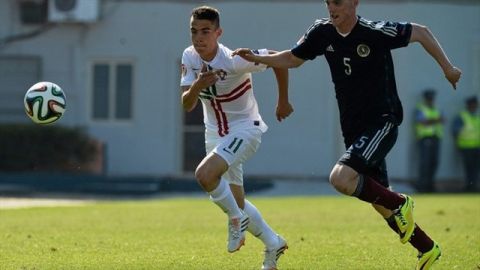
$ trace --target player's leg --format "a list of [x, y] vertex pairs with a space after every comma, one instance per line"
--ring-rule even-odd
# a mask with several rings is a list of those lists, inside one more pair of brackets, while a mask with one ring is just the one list
[[224, 159], [211, 151], [201, 162], [198, 166], [195, 173], [196, 178], [201, 187], [209, 194], [213, 202], [219, 206], [230, 218], [240, 217], [242, 214], [228, 185], [227, 181], [220, 178], [228, 170], [228, 164]]
[[[245, 208], [245, 196], [243, 186], [243, 163], [253, 156], [253, 155], [257, 150], [261, 142], [261, 137], [263, 133], [260, 129], [255, 128], [238, 131], [237, 132], [233, 132], [213, 149], [213, 152], [223, 157], [229, 165], [227, 171], [222, 175], [222, 179], [229, 183], [229, 189], [233, 195], [236, 205], [240, 208]], [[229, 223], [229, 231], [228, 252], [236, 252], [244, 244], [245, 238], [245, 231], [247, 228], [251, 218], [243, 211], [241, 211], [242, 215], [238, 217], [230, 218]]]
[[276, 269], [278, 260], [283, 253], [288, 248], [286, 240], [272, 229], [263, 218], [261, 214], [254, 204], [245, 199], [244, 190], [243, 186], [232, 184], [230, 187], [239, 205], [249, 217], [249, 222], [247, 230], [249, 232], [265, 244], [265, 256], [262, 268], [266, 270]]
[[230, 180], [228, 177], [229, 165], [234, 162], [234, 157], [222, 153], [221, 149], [231, 144], [236, 139], [233, 137], [220, 137], [206, 134], [206, 147], [207, 155], [198, 166], [195, 173], [197, 180], [202, 188], [208, 192], [213, 202], [221, 208], [228, 215], [228, 239], [227, 248], [229, 252], [235, 252], [244, 244], [245, 238], [244, 231], [248, 223], [248, 217], [240, 208], [229, 186]]
[[[243, 185], [233, 184], [229, 184], [229, 187], [237, 205], [241, 210], [242, 215], [238, 217], [233, 217], [228, 220], [228, 241], [227, 248], [229, 252], [233, 252], [237, 251], [244, 245], [245, 241], [245, 232], [250, 224], [251, 220], [248, 214], [243, 210], [245, 206], [245, 197]], [[232, 172], [239, 168], [233, 164], [225, 174], [224, 178], [229, 180], [225, 182], [232, 182], [237, 183], [240, 181], [231, 181], [236, 178], [232, 177]]]
[[[238, 206], [245, 212], [245, 193], [243, 185], [231, 184], [230, 185], [230, 189], [235, 199]], [[229, 172], [229, 174], [231, 170], [232, 171], [231, 169]]]
[[[434, 241], [423, 231], [417, 223], [415, 223], [415, 228], [413, 233], [409, 241], [409, 243], [421, 253], [425, 253], [432, 249], [434, 245]], [[393, 217], [393, 213], [392, 211], [381, 206], [380, 205], [372, 204], [375, 210], [384, 218], [388, 225], [394, 232], [398, 234], [399, 230], [397, 225]]]
[[397, 136], [397, 127], [388, 122], [385, 125], [375, 126], [365, 130], [363, 134], [353, 140], [346, 153], [342, 156], [334, 167], [330, 175], [330, 183], [334, 186], [336, 190], [346, 195], [354, 196], [364, 201], [381, 205], [390, 210], [396, 210], [405, 202], [405, 198], [399, 194], [391, 191], [380, 184], [364, 176], [370, 167], [374, 166], [376, 161], [379, 162], [384, 159], [389, 150], [392, 148]]
[[249, 201], [245, 199], [245, 206], [244, 211], [249, 215], [250, 221], [248, 229], [249, 232], [262, 241], [265, 245], [264, 256], [264, 260], [262, 265], [262, 269], [265, 270], [277, 269], [277, 264], [280, 257], [288, 247], [286, 240], [272, 229], [263, 218], [261, 214], [255, 206]]
[[270, 270], [277, 269], [278, 261], [280, 257], [288, 247], [286, 240], [281, 236], [272, 230], [270, 226], [266, 222], [263, 218], [258, 210], [252, 203], [247, 200], [246, 202], [245, 209], [251, 220], [248, 230], [265, 244], [264, 259], [262, 265], [262, 270]]
[[401, 243], [406, 243], [410, 237], [414, 229], [413, 210], [413, 202], [410, 197], [396, 193], [383, 186], [365, 175], [369, 168], [376, 166], [384, 159], [386, 155], [393, 146], [397, 137], [397, 126], [388, 122], [383, 125], [367, 128], [363, 134], [355, 139], [344, 155], [340, 159], [333, 169], [330, 175], [330, 181], [335, 188], [340, 192], [344, 194], [356, 197], [363, 201], [380, 205], [395, 212], [395, 219], [400, 229], [401, 239]]
[[278, 259], [287, 247], [286, 241], [271, 228], [263, 218], [258, 209], [249, 201], [245, 199], [245, 194], [243, 184], [243, 163], [251, 157], [257, 150], [261, 142], [262, 132], [258, 129], [252, 129], [243, 131], [236, 134], [239, 139], [244, 141], [244, 145], [239, 147], [237, 151], [238, 157], [225, 174], [225, 175], [230, 181], [230, 187], [239, 205], [249, 217], [249, 221], [247, 229], [250, 233], [262, 241], [265, 245], [265, 256], [262, 268], [265, 270], [276, 269]]
[[[428, 270], [432, 266], [434, 262], [440, 258], [441, 254], [441, 250], [438, 244], [429, 237], [420, 227], [416, 222], [415, 227], [409, 242], [418, 252], [418, 259], [416, 269], [419, 270]], [[400, 232], [396, 222], [392, 211], [383, 207], [379, 205], [371, 204], [375, 209], [386, 221], [388, 225], [395, 233], [399, 234]]]
[[334, 167], [330, 175], [330, 183], [334, 186], [336, 190], [346, 195], [353, 196], [358, 198], [363, 201], [376, 204], [381, 205], [390, 210], [397, 210], [406, 202], [406, 198], [400, 194], [391, 191], [369, 178], [361, 174], [357, 173], [357, 171], [348, 165], [337, 163]]
[[264, 243], [267, 248], [271, 248], [276, 247], [278, 243], [278, 239], [277, 235], [266, 222], [257, 208], [249, 201], [245, 199], [244, 189], [243, 186], [232, 184], [231, 183], [230, 188], [239, 206], [249, 217], [249, 224], [247, 230], [253, 235], [258, 238]]
[[[431, 266], [436, 259], [440, 256], [440, 249], [438, 245], [421, 229], [419, 225], [415, 223], [415, 227], [409, 242], [419, 252], [417, 269], [428, 269], [427, 267]], [[388, 178], [388, 176], [385, 159], [377, 166], [370, 169], [368, 173], [369, 177], [387, 188], [391, 190]], [[388, 225], [399, 236], [400, 232], [396, 222], [393, 211], [387, 209], [380, 205], [372, 204], [375, 210], [384, 218]]]

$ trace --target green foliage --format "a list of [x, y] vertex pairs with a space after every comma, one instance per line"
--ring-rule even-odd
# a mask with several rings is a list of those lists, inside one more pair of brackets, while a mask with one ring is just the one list
[[75, 128], [64, 127], [56, 125], [40, 125], [4, 124], [0, 126], [0, 171], [66, 171], [71, 170], [74, 164], [81, 164], [90, 160], [96, 155], [96, 148], [93, 142], [81, 129]]
[[[229, 270], [260, 269], [263, 256], [263, 244], [248, 233], [245, 246], [238, 253], [230, 254], [226, 251], [227, 224], [225, 215], [207, 198], [178, 198], [146, 201], [108, 202], [91, 204], [86, 206], [0, 210], [0, 269], [121, 269], [210, 270]], [[416, 251], [408, 244], [402, 245], [395, 234], [389, 229], [381, 217], [368, 205], [354, 198], [337, 196], [328, 197], [250, 198], [273, 228], [283, 235], [289, 241], [289, 248], [281, 259], [279, 265], [281, 270], [343, 269], [347, 270], [396, 269], [415, 269]], [[442, 246], [443, 257], [434, 266], [434, 270], [477, 269], [480, 256], [480, 197], [472, 195], [452, 195], [444, 196], [432, 195], [428, 196], [413, 196], [416, 203], [415, 213], [417, 223]]]

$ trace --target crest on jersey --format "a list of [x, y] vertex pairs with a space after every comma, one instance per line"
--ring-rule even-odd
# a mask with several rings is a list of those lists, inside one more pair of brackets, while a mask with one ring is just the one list
[[221, 69], [219, 70], [217, 70], [216, 73], [218, 77], [222, 80], [226, 80], [225, 79], [227, 75], [227, 72], [225, 70]]
[[357, 47], [357, 52], [360, 57], [366, 57], [370, 54], [370, 50], [369, 46], [368, 46], [364, 44], [359, 44]]

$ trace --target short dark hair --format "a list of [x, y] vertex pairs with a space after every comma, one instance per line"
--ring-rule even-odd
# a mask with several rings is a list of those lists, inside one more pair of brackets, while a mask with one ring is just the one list
[[436, 94], [436, 90], [432, 88], [428, 88], [423, 91], [423, 97], [426, 99], [434, 99]]
[[467, 97], [465, 100], [465, 102], [467, 105], [472, 104], [478, 104], [478, 100], [477, 96], [469, 96], [471, 97]]
[[196, 8], [192, 11], [191, 15], [193, 19], [202, 20], [208, 20], [212, 22], [216, 27], [220, 27], [220, 18], [219, 11], [216, 9], [212, 7], [208, 6], [201, 6]]

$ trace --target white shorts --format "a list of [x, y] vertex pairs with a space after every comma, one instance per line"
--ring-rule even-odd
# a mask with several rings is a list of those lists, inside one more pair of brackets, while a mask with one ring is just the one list
[[222, 175], [222, 179], [226, 180], [229, 184], [233, 184], [243, 186], [243, 163], [247, 161], [256, 152], [260, 145], [263, 132], [260, 128], [249, 128], [241, 131], [233, 132], [223, 137], [217, 135], [206, 133], [206, 149], [207, 155], [212, 152], [217, 154], [225, 160], [229, 166], [228, 170]]

